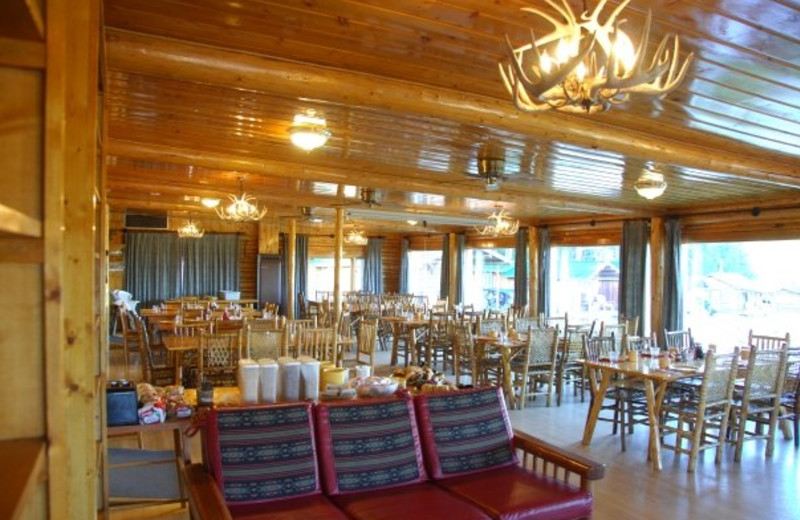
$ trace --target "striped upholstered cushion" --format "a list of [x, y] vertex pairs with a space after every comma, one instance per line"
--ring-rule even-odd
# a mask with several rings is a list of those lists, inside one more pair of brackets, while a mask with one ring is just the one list
[[518, 460], [513, 447], [513, 435], [502, 394], [498, 387], [446, 393], [421, 394], [415, 398], [418, 423], [428, 470], [433, 479], [442, 478], [515, 464]]
[[410, 399], [371, 399], [334, 403], [322, 403], [317, 406], [317, 424], [320, 465], [326, 493], [332, 495], [387, 488], [415, 483], [426, 480], [415, 422], [413, 405]]
[[207, 429], [209, 464], [228, 504], [249, 504], [320, 493], [310, 404], [300, 403], [265, 407], [227, 408], [215, 410], [210, 414]]

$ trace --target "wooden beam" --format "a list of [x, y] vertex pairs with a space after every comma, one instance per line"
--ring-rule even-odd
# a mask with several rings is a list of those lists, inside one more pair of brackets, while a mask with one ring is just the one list
[[6, 66], [39, 69], [45, 68], [46, 58], [45, 60], [46, 48], [44, 42], [38, 41], [22, 40], [0, 37], [0, 64]]
[[[716, 139], [688, 130], [684, 141], [670, 140], [605, 124], [599, 118], [579, 116], [571, 117], [551, 113], [525, 114], [516, 110], [510, 100], [494, 98], [400, 80], [237, 52], [215, 47], [108, 29], [107, 34], [109, 63], [118, 70], [281, 95], [325, 100], [330, 102], [431, 116], [472, 125], [484, 125], [534, 136], [545, 140], [575, 143], [585, 147], [613, 151], [637, 158], [737, 174], [745, 177], [795, 183], [800, 175], [800, 165], [786, 156], [723, 139]], [[713, 147], [725, 142], [725, 154]]]
[[44, 243], [42, 239], [34, 238], [10, 238], [0, 237], [0, 263], [28, 263], [37, 264], [44, 262]]
[[[168, 164], [188, 165], [227, 171], [245, 172], [259, 175], [344, 184], [352, 183], [354, 177], [358, 177], [360, 186], [381, 189], [394, 189], [468, 198], [475, 198], [475, 184], [466, 184], [463, 176], [455, 174], [443, 174], [432, 180], [428, 173], [390, 166], [326, 157], [324, 162], [305, 165], [288, 156], [284, 160], [268, 159], [247, 156], [178, 148], [162, 144], [138, 143], [111, 139], [107, 152], [112, 155], [136, 158], [142, 161], [156, 161]], [[599, 212], [632, 218], [653, 215], [652, 210], [643, 206], [624, 205], [611, 200], [549, 194], [544, 195], [535, 187], [521, 188], [506, 182], [501, 191], [481, 193], [481, 199], [524, 205], [541, 205], [590, 213]], [[184, 180], [186, 187], [197, 189], [197, 185]], [[112, 188], [117, 185], [116, 181], [111, 184]]]

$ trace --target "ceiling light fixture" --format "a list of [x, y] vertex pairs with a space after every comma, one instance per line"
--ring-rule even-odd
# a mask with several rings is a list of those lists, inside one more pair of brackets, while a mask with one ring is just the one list
[[601, 25], [599, 18], [607, 0], [600, 0], [592, 12], [585, 11], [577, 18], [565, 0], [544, 0], [558, 13], [558, 17], [534, 7], [522, 8], [528, 12], [539, 16], [554, 27], [553, 31], [537, 39], [531, 29], [531, 41], [515, 48], [506, 35], [508, 58], [499, 64], [501, 76], [518, 109], [531, 112], [553, 109], [565, 111], [593, 113], [607, 110], [613, 105], [627, 101], [631, 93], [661, 97], [675, 88], [683, 80], [694, 53], [689, 53], [680, 64], [678, 36], [670, 33], [664, 36], [648, 64], [645, 57], [648, 48], [652, 16], [649, 10], [642, 30], [640, 45], [636, 50], [632, 41], [620, 28], [627, 20], [617, 18], [631, 0], [623, 0]]
[[193, 221], [189, 220], [185, 225], [177, 230], [177, 233], [180, 238], [202, 238], [204, 234], [204, 230], [200, 227]]
[[344, 237], [344, 241], [346, 244], [363, 246], [367, 244], [368, 240], [362, 233], [360, 230], [355, 229], [351, 229]]
[[655, 199], [663, 194], [667, 187], [667, 183], [665, 182], [663, 173], [655, 166], [648, 166], [641, 174], [639, 178], [634, 183], [634, 187], [639, 195], [649, 200]]
[[419, 221], [410, 219], [406, 221], [408, 225], [414, 226], [418, 224], [418, 222]]
[[309, 109], [303, 113], [295, 115], [293, 123], [289, 129], [290, 139], [296, 146], [308, 152], [319, 147], [324, 145], [332, 134], [326, 128], [326, 120], [322, 117], [318, 116], [315, 110]]
[[481, 236], [508, 236], [516, 234], [519, 228], [519, 221], [515, 219], [512, 219], [504, 209], [500, 209], [487, 216], [490, 224], [481, 228], [476, 226], [475, 228]]
[[202, 205], [206, 207], [211, 209], [215, 208], [219, 205], [220, 201], [220, 199], [214, 198], [202, 198], [200, 201]]
[[231, 203], [224, 207], [217, 207], [216, 212], [220, 219], [240, 222], [257, 221], [261, 220], [267, 212], [267, 208], [261, 208], [255, 203], [256, 199], [243, 191], [243, 178], [239, 178], [241, 196], [229, 195]]

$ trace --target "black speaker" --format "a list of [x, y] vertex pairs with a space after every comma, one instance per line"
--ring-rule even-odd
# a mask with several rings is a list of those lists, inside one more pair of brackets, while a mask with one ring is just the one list
[[133, 425], [138, 424], [138, 399], [135, 386], [132, 382], [124, 380], [118, 381], [109, 381], [106, 390], [106, 394], [107, 426], [114, 426]]

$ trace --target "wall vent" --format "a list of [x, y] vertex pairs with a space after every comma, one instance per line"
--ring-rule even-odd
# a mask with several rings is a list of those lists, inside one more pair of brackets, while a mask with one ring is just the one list
[[153, 229], [164, 230], [168, 229], [168, 218], [167, 213], [146, 213], [126, 212], [125, 217], [125, 228], [130, 229]]

